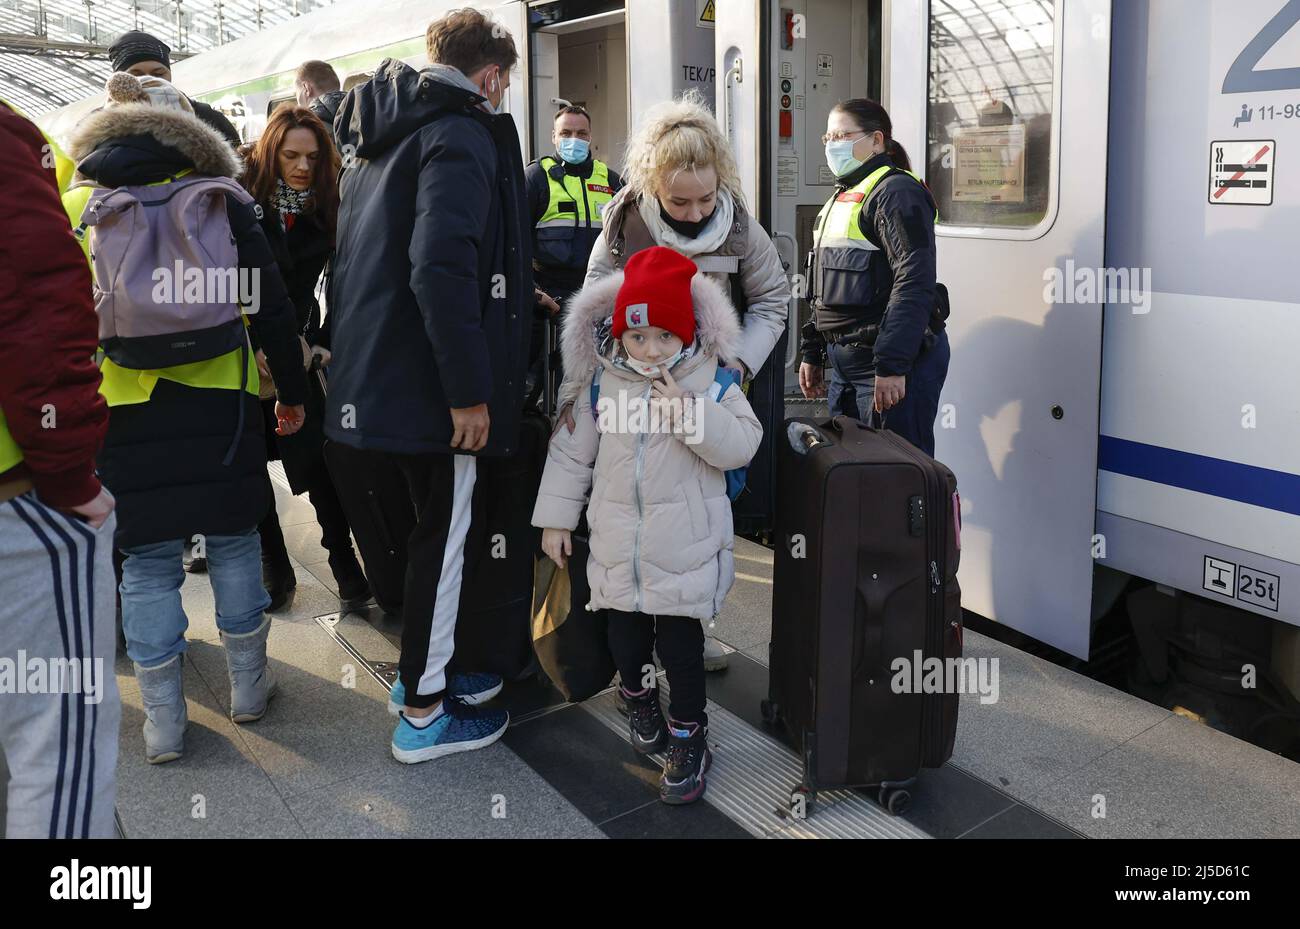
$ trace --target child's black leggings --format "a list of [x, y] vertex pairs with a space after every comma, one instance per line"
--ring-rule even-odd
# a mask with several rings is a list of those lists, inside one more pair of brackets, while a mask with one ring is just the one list
[[610, 610], [608, 620], [608, 642], [624, 687], [633, 692], [644, 689], [646, 674], [653, 675], [655, 650], [666, 672], [670, 691], [669, 716], [678, 721], [706, 724], [705, 704], [704, 635], [700, 621], [695, 618]]

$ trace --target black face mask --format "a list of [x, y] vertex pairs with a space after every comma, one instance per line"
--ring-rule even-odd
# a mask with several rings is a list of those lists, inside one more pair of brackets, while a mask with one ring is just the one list
[[674, 219], [660, 203], [660, 216], [668, 226], [680, 235], [693, 239], [699, 236], [713, 217], [712, 213], [698, 221], [693, 222]]

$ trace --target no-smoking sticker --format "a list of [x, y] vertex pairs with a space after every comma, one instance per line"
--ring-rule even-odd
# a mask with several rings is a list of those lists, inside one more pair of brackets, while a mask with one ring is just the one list
[[1272, 205], [1274, 184], [1273, 170], [1277, 143], [1273, 140], [1240, 141], [1236, 139], [1210, 142], [1209, 191], [1209, 203], [1217, 204]]

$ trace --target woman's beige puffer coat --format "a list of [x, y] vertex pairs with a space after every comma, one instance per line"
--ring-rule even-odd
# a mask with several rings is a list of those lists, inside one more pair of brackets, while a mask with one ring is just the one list
[[693, 428], [680, 432], [637, 430], [619, 431], [616, 414], [603, 415], [602, 423], [612, 431], [600, 432], [591, 408], [590, 386], [598, 364], [601, 368], [598, 409], [634, 409], [631, 399], [651, 396], [651, 380], [613, 363], [615, 343], [607, 327], [624, 274], [617, 272], [588, 285], [567, 304], [561, 348], [566, 376], [583, 384], [573, 408], [574, 432], [562, 427], [553, 436], [532, 522], [541, 528], [575, 529], [585, 506], [591, 535], [587, 572], [592, 595], [588, 608], [712, 619], [718, 613], [734, 579], [734, 531], [723, 471], [748, 465], [758, 447], [763, 430], [741, 389], [733, 384], [719, 400], [712, 399], [719, 357], [730, 359], [740, 330], [737, 314], [720, 286], [699, 273], [692, 280], [697, 342], [695, 353], [670, 369], [679, 386], [698, 400]]

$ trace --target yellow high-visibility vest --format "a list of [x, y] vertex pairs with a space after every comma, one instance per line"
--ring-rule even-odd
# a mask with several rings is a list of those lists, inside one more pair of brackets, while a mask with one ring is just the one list
[[593, 159], [593, 170], [589, 179], [569, 174], [555, 157], [546, 156], [539, 162], [548, 180], [549, 198], [546, 211], [536, 224], [534, 236], [534, 257], [542, 267], [585, 269], [593, 246], [603, 229], [602, 219], [604, 207], [614, 196], [607, 164]]
[[[885, 165], [872, 172], [855, 186], [839, 193], [826, 202], [819, 213], [814, 224], [815, 274], [812, 282], [814, 299], [828, 306], [866, 306], [872, 297], [868, 270], [872, 252], [880, 250], [861, 231], [860, 214], [874, 187], [888, 174], [896, 169], [890, 165]], [[921, 178], [913, 172], [905, 171], [922, 184]]]

